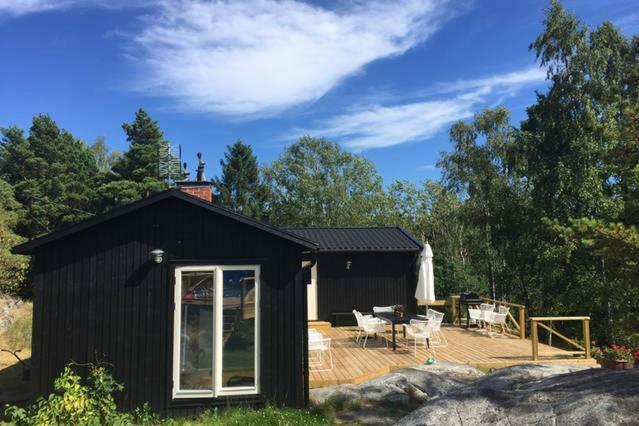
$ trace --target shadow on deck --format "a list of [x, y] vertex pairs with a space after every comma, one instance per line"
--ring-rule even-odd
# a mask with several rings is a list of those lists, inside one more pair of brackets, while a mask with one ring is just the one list
[[442, 330], [448, 342], [448, 346], [428, 350], [419, 345], [416, 356], [411, 342], [407, 351], [400, 331], [397, 335], [397, 351], [393, 351], [389, 342], [388, 349], [383, 339], [390, 339], [390, 333], [386, 333], [376, 340], [369, 338], [366, 350], [354, 341], [356, 327], [335, 327], [318, 330], [325, 336], [332, 338], [332, 351], [334, 366], [331, 371], [310, 371], [310, 387], [314, 388], [344, 384], [358, 384], [397, 369], [423, 364], [433, 350], [437, 361], [445, 361], [470, 365], [481, 368], [501, 368], [518, 364], [546, 363], [559, 364], [576, 364], [597, 365], [593, 359], [578, 358], [567, 352], [541, 344], [540, 350], [553, 351], [553, 356], [547, 356], [536, 362], [532, 361], [531, 341], [497, 334], [491, 337], [482, 332], [455, 327], [443, 327]]

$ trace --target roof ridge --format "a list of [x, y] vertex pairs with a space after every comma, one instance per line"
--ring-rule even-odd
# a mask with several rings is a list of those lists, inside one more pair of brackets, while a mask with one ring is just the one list
[[419, 241], [399, 226], [379, 226], [377, 227], [295, 227], [285, 228], [291, 232], [311, 239], [317, 242], [319, 251], [329, 252], [348, 251], [420, 251], [424, 248]]
[[196, 201], [217, 209], [221, 210], [231, 215], [236, 216], [261, 227], [267, 228], [287, 234], [294, 238], [303, 240], [311, 244], [317, 246], [317, 243], [301, 236], [286, 231], [286, 228], [278, 227], [246, 215], [239, 213], [220, 205], [209, 202], [197, 196], [185, 192], [175, 188], [171, 188], [166, 191], [172, 191], [176, 195], [183, 195], [191, 198]]
[[15, 246], [11, 250], [14, 254], [27, 254], [33, 249], [100, 224], [127, 214], [136, 210], [161, 201], [170, 197], [174, 197], [194, 205], [209, 209], [211, 211], [235, 220], [246, 225], [251, 226], [306, 247], [313, 250], [318, 248], [318, 243], [301, 236], [287, 231], [222, 207], [174, 188], [171, 188], [125, 205], [114, 208], [104, 213], [91, 217], [79, 222], [40, 236]]
[[301, 226], [289, 227], [288, 226], [280, 228], [282, 229], [340, 229], [400, 229], [401, 231], [401, 227], [397, 226], [352, 226], [354, 227], [341, 226], [337, 227], [333, 226], [315, 226], [307, 227]]

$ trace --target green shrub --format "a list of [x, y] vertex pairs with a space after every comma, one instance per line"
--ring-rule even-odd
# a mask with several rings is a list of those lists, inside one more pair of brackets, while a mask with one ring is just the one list
[[65, 366], [63, 373], [54, 381], [54, 393], [50, 394], [48, 398], [39, 398], [31, 407], [25, 408], [14, 406], [6, 406], [5, 414], [13, 424], [20, 425], [63, 424], [84, 425], [113, 425], [158, 423], [159, 419], [152, 414], [147, 404], [131, 413], [118, 413], [113, 394], [123, 390], [123, 385], [117, 382], [103, 365], [89, 364], [89, 378], [85, 382], [74, 370], [72, 364]]

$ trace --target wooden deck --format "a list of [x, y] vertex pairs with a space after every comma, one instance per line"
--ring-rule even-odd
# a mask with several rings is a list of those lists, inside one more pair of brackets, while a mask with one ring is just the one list
[[[390, 333], [376, 340], [369, 338], [366, 350], [354, 341], [355, 327], [329, 327], [319, 330], [324, 336], [332, 338], [332, 351], [334, 366], [331, 371], [310, 371], [310, 387], [315, 388], [340, 384], [358, 384], [396, 369], [423, 364], [431, 350], [427, 350], [422, 346], [418, 346], [417, 357], [411, 344], [406, 352], [401, 332], [397, 333], [397, 351], [393, 353], [390, 341], [387, 349], [383, 338], [390, 338]], [[563, 363], [597, 365], [593, 359], [576, 358], [567, 352], [541, 344], [539, 346], [540, 352], [553, 353], [533, 363], [531, 341], [500, 335], [489, 337], [485, 333], [451, 326], [441, 328], [448, 342], [448, 347], [438, 347], [434, 349], [436, 360], [467, 364], [482, 368], [501, 368], [517, 364], [544, 363]]]

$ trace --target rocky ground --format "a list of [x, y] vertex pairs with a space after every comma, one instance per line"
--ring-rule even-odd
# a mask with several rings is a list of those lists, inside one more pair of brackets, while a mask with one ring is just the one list
[[523, 365], [506, 368], [487, 374], [468, 366], [443, 362], [432, 366], [423, 365], [396, 371], [359, 385], [345, 385], [311, 390], [311, 402], [318, 405], [326, 404], [334, 408], [337, 422], [381, 425], [394, 424], [409, 426], [424, 425], [598, 425], [639, 424], [639, 369], [616, 371], [580, 366], [558, 365]]

